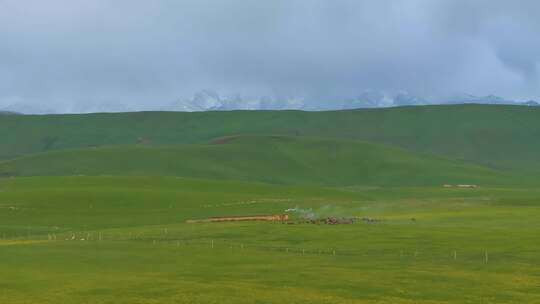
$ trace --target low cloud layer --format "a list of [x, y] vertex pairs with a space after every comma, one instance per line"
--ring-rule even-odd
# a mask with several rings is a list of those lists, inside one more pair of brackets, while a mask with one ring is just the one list
[[515, 99], [540, 99], [540, 2], [531, 0], [512, 1], [464, 0], [379, 0], [287, 0], [265, 1], [235, 0], [157, 0], [153, 1], [125, 0], [110, 1], [106, 0], [0, 0], [0, 108], [16, 103], [62, 110], [89, 107], [99, 104], [126, 105], [132, 108], [151, 109], [194, 94], [203, 89], [211, 89], [224, 94], [239, 94], [243, 96], [300, 96], [331, 101], [355, 96], [366, 90], [395, 92], [403, 90], [429, 99], [463, 93], [482, 95], [493, 94]]

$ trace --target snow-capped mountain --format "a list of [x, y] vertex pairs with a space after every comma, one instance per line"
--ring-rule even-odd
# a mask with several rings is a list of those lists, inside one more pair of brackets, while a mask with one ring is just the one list
[[365, 91], [353, 97], [343, 98], [284, 96], [279, 97], [275, 96], [247, 97], [238, 95], [228, 96], [222, 96], [213, 90], [204, 90], [194, 94], [192, 98], [186, 98], [180, 99], [167, 105], [128, 106], [124, 104], [116, 102], [88, 103], [75, 104], [56, 109], [52, 109], [25, 103], [19, 101], [0, 109], [0, 112], [14, 112], [28, 114], [73, 113], [114, 112], [147, 111], [154, 111], [158, 110], [169, 111], [195, 112], [200, 111], [254, 110], [300, 110], [311, 111], [334, 110], [362, 108], [377, 108], [386, 107], [443, 104], [460, 104], [467, 103], [490, 104], [504, 104], [530, 106], [539, 106], [538, 102], [531, 100], [522, 102], [510, 100], [495, 95], [477, 96], [466, 94], [462, 94], [444, 98], [434, 99], [425, 98], [406, 92], [391, 93], [376, 91]]
[[393, 100], [393, 105], [396, 106], [407, 106], [418, 105], [422, 105], [431, 104], [423, 98], [404, 92], [405, 93], [400, 93], [395, 96]]
[[387, 107], [393, 105], [393, 98], [387, 94], [381, 92], [375, 91], [366, 91], [352, 98], [345, 99], [345, 100], [338, 109], [370, 108]]
[[275, 98], [267, 96], [256, 98], [247, 98], [237, 95], [230, 97], [224, 97], [213, 91], [209, 90], [205, 90], [197, 93], [190, 99], [182, 99], [170, 105], [162, 108], [165, 110], [194, 112], [195, 111], [216, 111], [233, 110], [284, 109], [304, 109], [306, 105], [305, 104], [303, 98]]
[[212, 110], [216, 111], [225, 110], [285, 110], [283, 109], [313, 111], [346, 109], [363, 108], [373, 108], [397, 106], [410, 105], [420, 105], [431, 104], [423, 98], [404, 92], [393, 95], [376, 91], [366, 91], [353, 97], [345, 98], [295, 97], [274, 97], [266, 96], [255, 98], [246, 98], [238, 95], [233, 97], [223, 97], [214, 91], [206, 90], [195, 94], [193, 98], [180, 100], [165, 108], [166, 110], [181, 111], [205, 111]]
[[451, 104], [474, 103], [483, 104], [515, 104], [519, 102], [506, 99], [498, 96], [492, 95], [482, 96], [478, 96], [467, 94], [463, 94], [459, 95], [453, 96], [444, 99], [442, 103]]

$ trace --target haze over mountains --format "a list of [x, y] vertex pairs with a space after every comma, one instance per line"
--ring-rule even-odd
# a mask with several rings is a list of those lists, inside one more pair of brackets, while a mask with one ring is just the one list
[[50, 114], [73, 113], [118, 112], [153, 111], [172, 111], [189, 112], [212, 111], [243, 110], [298, 110], [313, 111], [336, 110], [363, 108], [379, 108], [399, 106], [410, 106], [444, 104], [487, 104], [510, 105], [539, 106], [539, 103], [533, 100], [525, 101], [512, 100], [493, 95], [479, 96], [468, 94], [458, 94], [454, 96], [439, 98], [426, 98], [405, 92], [389, 93], [378, 91], [366, 91], [353, 97], [342, 98], [324, 97], [308, 97], [272, 96], [246, 97], [239, 95], [223, 95], [213, 90], [201, 90], [190, 98], [182, 98], [173, 102], [151, 105], [130, 105], [117, 102], [84, 103], [75, 103], [71, 106], [61, 107], [43, 105], [39, 106], [18, 102], [13, 103], [0, 109], [0, 114]]

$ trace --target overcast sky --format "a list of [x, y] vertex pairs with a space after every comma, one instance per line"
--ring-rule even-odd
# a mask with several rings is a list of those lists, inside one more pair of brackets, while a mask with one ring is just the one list
[[119, 103], [135, 106], [161, 105], [192, 94], [202, 89], [212, 89], [224, 94], [310, 96], [352, 96], [365, 90], [404, 91], [428, 97], [465, 93], [480, 95], [494, 94], [517, 99], [540, 99], [540, 0], [499, 1], [495, 0], [277, 0], [267, 1], [245, 0], [0, 0], [0, 106], [18, 103], [55, 107], [103, 103]]

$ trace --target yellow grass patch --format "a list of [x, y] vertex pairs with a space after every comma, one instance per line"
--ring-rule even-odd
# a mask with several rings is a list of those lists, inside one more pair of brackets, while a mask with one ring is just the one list
[[46, 240], [0, 240], [0, 246], [4, 246], [21, 245], [25, 245], [38, 243], [42, 243], [49, 242]]

